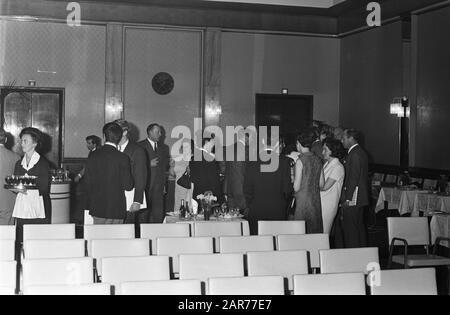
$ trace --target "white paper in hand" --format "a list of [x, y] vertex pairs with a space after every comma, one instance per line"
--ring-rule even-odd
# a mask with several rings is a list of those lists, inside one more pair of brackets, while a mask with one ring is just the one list
[[[126, 203], [126, 207], [127, 211], [130, 211], [131, 205], [133, 204], [134, 200], [135, 193], [135, 189], [134, 189], [130, 191], [125, 191]], [[141, 205], [140, 209], [145, 209], [147, 208], [147, 204], [145, 196], [145, 193], [144, 195], [143, 202]]]

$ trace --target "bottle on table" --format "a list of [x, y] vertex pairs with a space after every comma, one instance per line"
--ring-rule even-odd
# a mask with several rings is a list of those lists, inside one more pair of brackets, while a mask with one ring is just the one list
[[180, 218], [185, 218], [186, 212], [185, 204], [185, 200], [183, 198], [181, 201], [181, 205], [179, 210], [179, 214]]

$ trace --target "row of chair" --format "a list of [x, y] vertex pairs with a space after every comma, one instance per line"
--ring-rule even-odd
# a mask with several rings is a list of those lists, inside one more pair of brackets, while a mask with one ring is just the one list
[[[199, 295], [204, 293], [214, 295], [285, 295], [286, 288], [284, 275], [261, 275], [264, 266], [261, 262], [259, 267], [247, 277], [243, 277], [242, 270], [235, 263], [243, 258], [236, 254], [216, 254], [215, 263], [220, 259], [223, 263], [211, 268], [205, 268], [205, 263], [198, 268], [188, 263], [201, 263], [200, 258], [211, 262], [211, 257], [194, 255], [181, 256], [182, 266], [181, 280], [172, 280], [168, 279], [167, 257], [109, 258], [104, 260], [104, 280], [102, 284], [94, 284], [92, 273], [93, 258], [63, 259], [24, 261], [24, 294], [110, 294], [110, 290], [117, 295], [123, 294], [158, 295]], [[371, 293], [375, 295], [382, 294], [437, 294], [435, 269], [411, 269], [405, 270], [372, 271], [368, 276]], [[287, 287], [295, 294], [324, 295], [338, 294], [343, 295], [364, 295], [366, 290], [364, 273], [333, 273], [329, 274], [295, 274], [290, 276], [292, 284]], [[10, 287], [0, 287], [0, 293], [11, 294], [15, 291]], [[15, 267], [11, 264], [11, 273]], [[1, 263], [2, 270], [6, 265]]]

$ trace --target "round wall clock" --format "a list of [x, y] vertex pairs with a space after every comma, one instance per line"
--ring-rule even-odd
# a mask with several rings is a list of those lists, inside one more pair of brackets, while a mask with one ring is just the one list
[[152, 80], [152, 86], [155, 92], [161, 95], [166, 95], [170, 93], [173, 90], [174, 86], [174, 81], [173, 77], [169, 74], [165, 72], [160, 72], [155, 75]]

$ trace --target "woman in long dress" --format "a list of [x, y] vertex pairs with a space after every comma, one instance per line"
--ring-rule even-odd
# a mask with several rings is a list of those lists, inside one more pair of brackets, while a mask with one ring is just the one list
[[[191, 180], [194, 185], [193, 192], [193, 198], [195, 199], [198, 195], [203, 194], [207, 191], [212, 191], [214, 196], [218, 197], [218, 202], [221, 203], [223, 199], [220, 178], [220, 167], [218, 162], [216, 161], [214, 151], [215, 144], [214, 139], [204, 138], [202, 148], [194, 148], [194, 150], [198, 150], [191, 162], [189, 164], [190, 176]], [[201, 156], [200, 160], [195, 160], [195, 156]]]
[[18, 194], [13, 215], [17, 220], [17, 239], [22, 242], [23, 230], [23, 225], [28, 224], [51, 224], [51, 208], [50, 191], [51, 179], [49, 162], [37, 152], [42, 138], [42, 134], [37, 128], [24, 128], [20, 135], [22, 151], [25, 153], [23, 159], [18, 161], [15, 166], [14, 175], [19, 176], [37, 176], [37, 191], [28, 191], [25, 189], [18, 191]]
[[323, 226], [322, 211], [320, 195], [320, 190], [324, 183], [323, 165], [320, 158], [311, 152], [312, 145], [315, 140], [315, 134], [311, 129], [300, 134], [297, 139], [297, 148], [300, 153], [299, 158], [296, 163], [295, 170], [294, 188], [296, 200], [296, 208], [293, 220], [301, 220], [306, 222], [306, 229], [308, 234], [314, 234], [323, 233]]
[[330, 234], [337, 212], [345, 175], [345, 170], [340, 161], [345, 154], [345, 149], [340, 141], [333, 139], [325, 139], [323, 150], [323, 155], [326, 162], [324, 166], [325, 185], [322, 189], [321, 194], [322, 212], [324, 229], [324, 233]]

